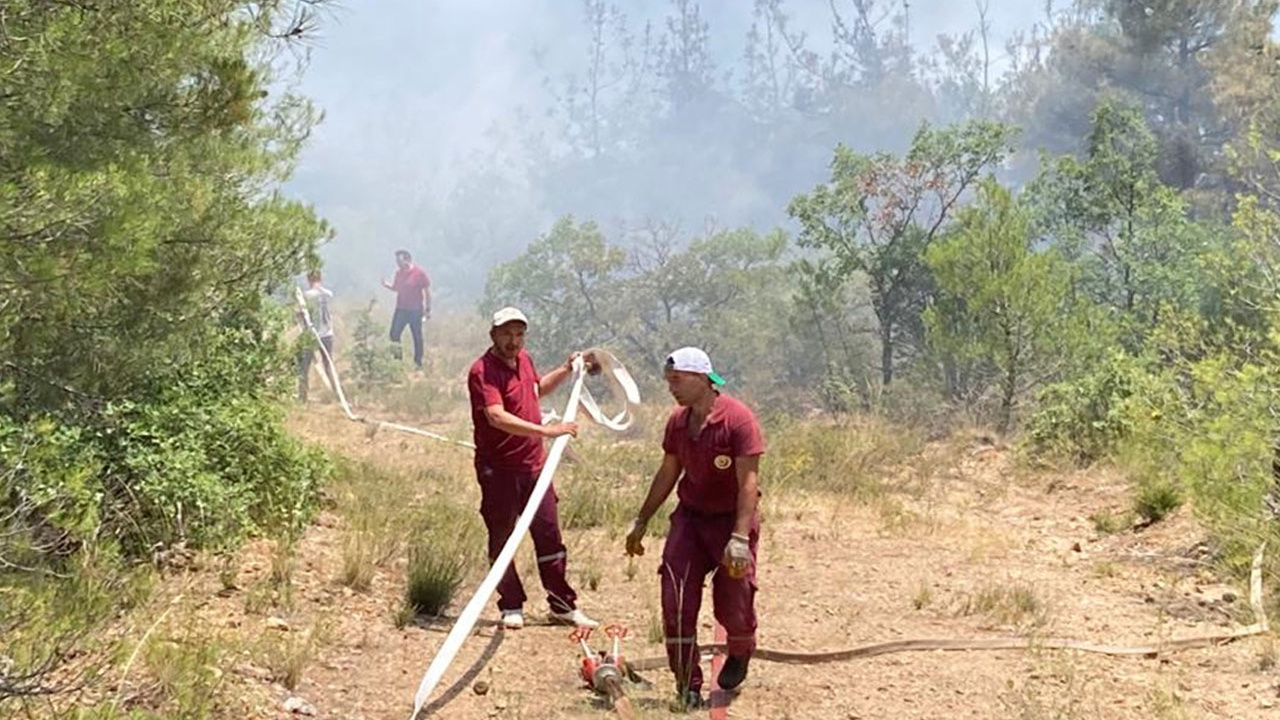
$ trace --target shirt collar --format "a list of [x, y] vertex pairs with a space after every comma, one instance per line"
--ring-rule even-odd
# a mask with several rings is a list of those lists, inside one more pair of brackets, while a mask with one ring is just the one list
[[[706, 420], [706, 425], [714, 424], [723, 420], [726, 409], [726, 405], [725, 396], [716, 391], [716, 398]], [[684, 407], [678, 415], [676, 421], [677, 428], [687, 428], [689, 419], [692, 413], [692, 407]]]
[[492, 346], [486, 352], [486, 356], [496, 365], [506, 371], [518, 374], [524, 365], [524, 359], [526, 356], [526, 351], [522, 349], [517, 355], [514, 369], [509, 365], [495, 352]]

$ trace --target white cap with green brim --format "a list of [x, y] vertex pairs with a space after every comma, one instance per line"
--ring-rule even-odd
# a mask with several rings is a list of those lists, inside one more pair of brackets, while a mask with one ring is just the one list
[[713, 384], [719, 386], [725, 383], [722, 377], [715, 373], [709, 357], [705, 351], [695, 347], [684, 347], [673, 352], [666, 358], [665, 367], [672, 370], [696, 373], [706, 375]]

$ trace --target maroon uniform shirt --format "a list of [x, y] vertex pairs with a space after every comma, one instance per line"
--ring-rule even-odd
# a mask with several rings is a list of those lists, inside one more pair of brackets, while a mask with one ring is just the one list
[[525, 351], [521, 350], [514, 370], [490, 350], [474, 362], [469, 372], [468, 383], [474, 427], [475, 458], [478, 465], [486, 465], [497, 470], [536, 472], [541, 469], [544, 457], [541, 438], [512, 435], [490, 425], [484, 411], [487, 406], [502, 405], [506, 411], [524, 420], [541, 425], [541, 411], [537, 390], [539, 378], [531, 359]]
[[736, 457], [763, 455], [765, 448], [762, 433], [754, 415], [745, 404], [727, 395], [718, 394], [700, 435], [695, 439], [690, 438], [688, 426], [691, 408], [681, 407], [672, 412], [667, 424], [663, 444], [664, 452], [675, 455], [684, 469], [677, 488], [679, 503], [698, 512], [710, 514], [736, 513], [738, 494]]
[[415, 264], [406, 269], [398, 269], [392, 281], [392, 287], [397, 293], [397, 300], [396, 309], [401, 309], [415, 311], [425, 311], [425, 303], [423, 291], [430, 288], [430, 281], [425, 271]]

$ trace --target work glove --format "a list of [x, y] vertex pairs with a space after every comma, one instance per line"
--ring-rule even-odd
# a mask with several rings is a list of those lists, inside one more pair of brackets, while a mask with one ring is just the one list
[[647, 523], [637, 518], [633, 520], [626, 537], [626, 551], [628, 555], [637, 556], [643, 556], [645, 551], [642, 542], [647, 530]]
[[734, 532], [730, 538], [725, 548], [722, 563], [731, 578], [741, 578], [745, 576], [752, 563], [752, 556], [750, 550], [748, 537]]

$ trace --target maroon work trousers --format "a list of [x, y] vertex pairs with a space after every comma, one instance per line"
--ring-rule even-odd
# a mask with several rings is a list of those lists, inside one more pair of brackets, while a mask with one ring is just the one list
[[673, 513], [660, 567], [665, 641], [670, 668], [680, 687], [695, 690], [701, 689], [702, 680], [697, 639], [697, 625], [705, 576], [714, 571], [712, 583], [714, 616], [727, 632], [729, 655], [748, 656], [754, 652], [757, 623], [754, 608], [756, 562], [759, 532], [758, 518], [753, 519], [749, 537], [752, 565], [743, 578], [731, 578], [721, 566], [724, 549], [732, 535], [735, 518], [733, 514], [702, 514], [680, 504]]
[[[491, 562], [496, 559], [514, 528], [518, 518], [530, 498], [539, 473], [498, 469], [477, 462], [476, 468], [482, 496], [480, 511], [488, 532], [488, 553]], [[548, 594], [548, 603], [553, 612], [563, 613], [575, 609], [576, 594], [566, 579], [567, 557], [558, 523], [557, 496], [553, 485], [548, 489], [533, 518], [530, 529], [542, 586]], [[499, 610], [521, 609], [527, 598], [513, 560], [497, 586]]]

